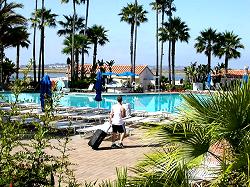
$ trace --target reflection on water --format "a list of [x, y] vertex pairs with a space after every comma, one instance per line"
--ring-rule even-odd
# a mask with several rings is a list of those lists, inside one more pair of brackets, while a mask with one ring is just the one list
[[[180, 105], [183, 101], [182, 97], [178, 94], [150, 94], [146, 95], [142, 94], [143, 95], [123, 95], [123, 103], [130, 103], [132, 109], [139, 110], [144, 110], [152, 112], [155, 111], [165, 111], [173, 113], [177, 111], [176, 107]], [[103, 100], [99, 103], [94, 100], [95, 95], [89, 95], [83, 94], [85, 95], [77, 94], [78, 95], [68, 94], [70, 95], [65, 95], [60, 98], [59, 104], [64, 106], [85, 107], [100, 107], [104, 108], [111, 109], [111, 106], [117, 102], [116, 100], [117, 96], [110, 96], [104, 95], [102, 96]], [[22, 93], [19, 97], [19, 101], [40, 103], [40, 93]], [[10, 102], [14, 100], [14, 95], [12, 94], [5, 93], [1, 95], [3, 95], [6, 101]]]

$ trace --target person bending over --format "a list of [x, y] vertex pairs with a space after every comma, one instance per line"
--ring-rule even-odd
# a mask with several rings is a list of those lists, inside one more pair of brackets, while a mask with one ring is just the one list
[[[119, 96], [117, 98], [117, 104], [113, 105], [110, 114], [110, 124], [112, 124], [112, 143], [111, 148], [123, 148], [123, 144], [122, 142], [124, 138], [125, 134], [125, 123], [123, 120], [124, 117], [126, 117], [126, 111], [124, 107], [122, 105], [122, 98], [123, 97]], [[119, 137], [119, 142], [117, 145], [115, 142], [117, 138], [118, 137], [116, 137], [119, 132], [120, 138]]]

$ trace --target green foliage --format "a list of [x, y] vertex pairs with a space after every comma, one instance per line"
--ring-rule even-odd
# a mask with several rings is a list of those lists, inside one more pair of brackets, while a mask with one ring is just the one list
[[[55, 186], [56, 181], [59, 186], [79, 186], [75, 179], [73, 171], [70, 168], [71, 164], [68, 159], [68, 152], [71, 150], [67, 148], [67, 146], [70, 140], [67, 131], [62, 137], [58, 138], [51, 136], [55, 130], [50, 125], [50, 121], [55, 120], [52, 111], [51, 105], [45, 105], [45, 110], [44, 115], [39, 116], [39, 115], [29, 113], [21, 114], [20, 111], [22, 110], [18, 104], [20, 102], [18, 98], [19, 94], [25, 89], [29, 83], [27, 76], [28, 70], [24, 74], [24, 80], [16, 80], [12, 87], [12, 91], [16, 99], [12, 102], [8, 102], [12, 109], [9, 111], [0, 111], [0, 186], [6, 186], [11, 184], [14, 186]], [[25, 121], [30, 118], [37, 119], [39, 121], [33, 120], [30, 124]], [[60, 98], [55, 94], [53, 104], [57, 104], [56, 98]], [[56, 145], [52, 144], [52, 140], [57, 141]], [[55, 155], [56, 150], [59, 154]]]
[[192, 90], [193, 89], [192, 85], [189, 81], [185, 80], [184, 81], [184, 85], [183, 83], [184, 89], [185, 90]]
[[84, 79], [72, 82], [70, 85], [70, 88], [74, 88], [87, 89], [92, 82], [93, 84], [95, 80], [94, 79], [94, 78], [89, 77], [85, 77]]
[[8, 83], [9, 83], [9, 78], [12, 74], [16, 72], [15, 65], [9, 58], [4, 58], [3, 63], [3, 82]]
[[197, 65], [197, 62], [193, 63], [191, 63], [190, 66], [185, 67], [184, 70], [185, 73], [187, 78], [190, 83], [197, 82], [204, 83], [206, 80], [208, 72], [209, 74], [208, 67], [207, 65], [202, 65], [204, 64]]
[[139, 85], [138, 86], [137, 85], [134, 91], [134, 92], [139, 93], [143, 93], [143, 87]]
[[[183, 95], [184, 103], [179, 109], [179, 117], [171, 123], [162, 125], [152, 126], [148, 129], [154, 134], [154, 138], [163, 146], [156, 149], [152, 154], [148, 154], [145, 159], [132, 169], [137, 175], [128, 179], [128, 183], [132, 186], [190, 186], [192, 181], [198, 185], [202, 183], [206, 186], [249, 186], [250, 182], [249, 172], [250, 170], [249, 156], [250, 148], [250, 110], [249, 106], [250, 98], [250, 83], [241, 85], [237, 84], [225, 91], [221, 90], [220, 91], [206, 96], [189, 94]], [[214, 179], [208, 178], [204, 174], [205, 180], [198, 183], [195, 180], [195, 171], [198, 167], [205, 174], [207, 169], [214, 174]], [[219, 168], [215, 169], [210, 166], [204, 166], [203, 164], [208, 158], [216, 161]]]

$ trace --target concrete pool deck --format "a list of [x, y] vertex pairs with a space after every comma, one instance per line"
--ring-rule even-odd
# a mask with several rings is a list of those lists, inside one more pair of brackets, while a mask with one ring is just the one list
[[[137, 162], [145, 157], [144, 155], [152, 151], [155, 146], [150, 144], [150, 140], [142, 140], [145, 131], [140, 129], [135, 129], [132, 136], [126, 137], [124, 140], [124, 149], [110, 149], [111, 143], [110, 139], [105, 139], [100, 146], [100, 150], [92, 150], [88, 145], [89, 138], [81, 137], [80, 135], [72, 136], [72, 140], [68, 146], [74, 150], [70, 152], [70, 161], [75, 164], [72, 168], [75, 169], [75, 175], [78, 182], [84, 183], [84, 181], [91, 182], [98, 180], [97, 184], [104, 180], [116, 180], [116, 168], [128, 167], [127, 168], [135, 166]], [[132, 174], [130, 171], [127, 173]]]

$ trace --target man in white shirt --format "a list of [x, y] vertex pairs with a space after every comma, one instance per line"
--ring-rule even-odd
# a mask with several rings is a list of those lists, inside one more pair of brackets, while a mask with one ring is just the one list
[[[117, 104], [113, 105], [111, 110], [110, 117], [110, 124], [112, 124], [112, 143], [111, 148], [123, 148], [123, 144], [122, 142], [125, 135], [125, 123], [123, 120], [124, 117], [126, 117], [126, 111], [122, 104], [122, 98], [123, 97], [119, 96], [117, 98]], [[117, 144], [115, 143], [116, 139], [116, 136], [118, 132], [120, 135], [119, 143]]]

